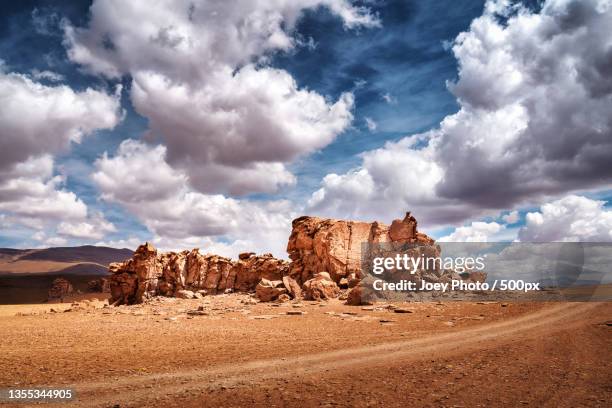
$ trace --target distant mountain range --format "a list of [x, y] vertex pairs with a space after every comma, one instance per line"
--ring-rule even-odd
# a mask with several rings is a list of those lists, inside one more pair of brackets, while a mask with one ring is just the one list
[[0, 304], [40, 303], [46, 300], [48, 291], [54, 279], [60, 277], [70, 280], [75, 290], [86, 291], [88, 281], [108, 274], [108, 263], [123, 261], [133, 256], [133, 250], [93, 246], [80, 246], [78, 247], [60, 247], [41, 249], [22, 249], [0, 248]]
[[0, 275], [19, 274], [63, 273], [73, 275], [96, 275], [105, 274], [109, 263], [121, 261], [132, 257], [133, 251], [128, 249], [119, 249], [107, 247], [91, 246], [80, 246], [78, 247], [58, 247], [42, 249], [22, 249], [0, 248]]

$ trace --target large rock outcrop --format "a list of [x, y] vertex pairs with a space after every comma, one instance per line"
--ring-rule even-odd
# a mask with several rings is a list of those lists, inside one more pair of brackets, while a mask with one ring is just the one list
[[282, 280], [288, 265], [287, 261], [274, 258], [270, 253], [259, 256], [250, 253], [241, 255], [237, 261], [221, 256], [209, 254], [201, 254], [197, 248], [190, 251], [159, 253], [151, 243], [145, 243], [136, 250], [132, 258], [122, 263], [114, 263], [109, 266], [109, 271], [113, 274], [110, 278], [111, 304], [128, 304], [139, 303], [148, 298], [156, 295], [185, 297], [185, 291], [212, 294], [222, 293], [228, 290], [244, 292], [254, 291], [257, 285], [263, 278], [271, 280]]
[[[132, 259], [122, 263], [111, 264], [109, 269], [112, 274], [110, 280], [111, 302], [115, 304], [126, 304], [139, 303], [149, 297], [157, 295], [183, 297], [222, 293], [229, 291], [254, 292], [263, 301], [275, 300], [281, 296], [319, 300], [337, 297], [343, 288], [352, 288], [348, 303], [359, 304], [370, 302], [372, 294], [363, 292], [358, 285], [363, 279], [371, 279], [361, 266], [372, 265], [371, 259], [376, 256], [385, 257], [404, 252], [411, 257], [440, 257], [440, 248], [433, 239], [417, 231], [417, 220], [408, 212], [403, 219], [394, 220], [390, 226], [377, 222], [372, 223], [318, 218], [305, 216], [295, 219], [287, 247], [291, 262], [275, 258], [270, 254], [257, 256], [253, 253], [243, 253], [235, 260], [212, 254], [201, 254], [197, 248], [190, 251], [160, 253], [149, 243], [139, 246]], [[453, 271], [443, 270], [434, 265], [413, 272], [401, 271], [391, 278], [415, 281], [445, 282], [452, 279], [477, 280], [482, 281], [487, 278], [485, 273], [467, 273], [460, 276]]]
[[433, 239], [417, 231], [417, 220], [408, 212], [403, 220], [394, 220], [390, 226], [377, 222], [372, 223], [353, 221], [326, 219], [306, 216], [295, 219], [292, 225], [293, 229], [288, 242], [287, 251], [292, 261], [288, 274], [302, 284], [321, 272], [328, 272], [333, 280], [338, 284], [345, 277], [348, 281], [360, 278], [362, 267], [362, 251], [373, 244], [385, 243], [394, 244], [415, 244], [436, 247]]

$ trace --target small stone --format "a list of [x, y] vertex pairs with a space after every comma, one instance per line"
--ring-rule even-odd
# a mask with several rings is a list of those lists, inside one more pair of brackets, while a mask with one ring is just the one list
[[394, 309], [395, 314], [396, 313], [413, 313], [413, 311], [409, 309], [403, 308], [398, 308], [400, 307]]
[[178, 290], [175, 295], [177, 298], [186, 299], [190, 299], [194, 298], [195, 295], [194, 292], [187, 290]]

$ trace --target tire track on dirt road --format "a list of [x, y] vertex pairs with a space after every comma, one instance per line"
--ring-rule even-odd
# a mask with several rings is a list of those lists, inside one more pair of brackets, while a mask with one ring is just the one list
[[396, 364], [425, 359], [460, 354], [494, 347], [514, 341], [569, 330], [577, 325], [586, 324], [589, 320], [588, 312], [598, 307], [599, 303], [564, 303], [547, 305], [539, 311], [503, 321], [411, 339], [318, 353], [228, 364], [164, 373], [126, 377], [115, 380], [88, 382], [75, 384], [77, 400], [68, 406], [91, 407], [108, 406], [121, 400], [135, 406], [144, 406], [146, 401], [165, 396], [231, 386], [251, 386], [271, 380], [334, 371], [372, 367], [384, 363]]

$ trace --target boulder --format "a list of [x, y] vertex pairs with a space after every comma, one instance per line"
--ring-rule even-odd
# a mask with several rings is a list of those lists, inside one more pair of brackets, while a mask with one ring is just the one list
[[305, 282], [303, 286], [304, 299], [309, 300], [325, 300], [337, 297], [340, 292], [338, 285], [331, 278], [327, 272], [320, 272], [311, 279]]
[[55, 278], [48, 292], [48, 300], [63, 300], [63, 298], [72, 293], [74, 289], [71, 283], [67, 280], [63, 278]]
[[187, 290], [181, 289], [183, 290], [179, 290], [175, 293], [175, 297], [183, 299], [193, 299], [195, 296], [194, 292]]
[[282, 279], [284, 285], [287, 290], [289, 295], [293, 298], [296, 299], [300, 299], [302, 296], [302, 290], [300, 286], [297, 282], [296, 280], [289, 276], [284, 276]]
[[234, 290], [240, 292], [250, 292], [254, 290], [262, 278], [274, 281], [281, 280], [285, 274], [288, 267], [288, 262], [274, 257], [270, 254], [265, 254], [260, 256], [249, 255], [249, 257], [244, 257], [235, 263], [235, 280], [233, 284]]
[[276, 299], [281, 295], [287, 293], [287, 289], [285, 288], [282, 280], [277, 280], [273, 281], [263, 278], [256, 287], [256, 295], [259, 300], [263, 302], [267, 302], [272, 301]]
[[88, 287], [88, 291], [91, 292], [95, 292], [106, 293], [110, 292], [110, 283], [108, 279], [106, 278], [97, 278], [99, 279], [95, 279], [88, 281], [87, 285]]
[[349, 291], [347, 295], [346, 304], [354, 306], [369, 305], [373, 304], [375, 300], [375, 297], [373, 292], [362, 286], [356, 286]]

